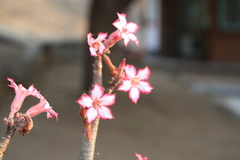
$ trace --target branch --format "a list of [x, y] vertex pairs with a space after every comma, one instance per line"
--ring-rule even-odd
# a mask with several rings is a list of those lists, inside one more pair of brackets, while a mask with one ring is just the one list
[[[100, 118], [98, 117], [96, 120], [91, 123], [92, 133], [91, 139], [88, 139], [87, 135], [86, 134], [83, 134], [83, 140], [82, 138], [80, 153], [78, 159], [81, 160], [93, 160], [94, 156], [95, 146], [97, 134], [99, 123]], [[93, 65], [93, 84], [97, 83], [100, 85], [102, 85], [102, 57], [100, 56], [96, 56], [95, 59], [95, 61]], [[86, 133], [87, 132], [85, 128], [85, 130], [84, 133]]]
[[1, 138], [0, 143], [0, 160], [2, 160], [6, 152], [7, 148], [10, 143], [11, 140], [13, 136], [16, 131], [16, 127], [14, 126], [11, 127], [9, 126], [8, 125], [7, 132], [4, 137]]

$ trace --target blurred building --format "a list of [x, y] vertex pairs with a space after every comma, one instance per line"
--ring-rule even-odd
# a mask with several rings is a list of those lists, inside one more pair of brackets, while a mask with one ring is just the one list
[[161, 41], [159, 41], [161, 47], [159, 54], [160, 56], [169, 57], [188, 59], [223, 62], [240, 62], [240, 0], [170, 0], [160, 0], [161, 21], [160, 25], [161, 33]]
[[22, 0], [17, 1], [11, 0], [2, 0], [0, 3], [0, 77], [13, 76], [17, 78], [23, 79], [35, 72], [39, 73], [40, 69], [50, 65], [53, 61], [61, 60], [65, 61], [70, 58], [79, 55], [81, 46], [80, 42], [85, 39], [87, 27], [87, 10], [89, 1], [87, 0], [76, 1], [72, 0], [32, 0], [34, 1]]

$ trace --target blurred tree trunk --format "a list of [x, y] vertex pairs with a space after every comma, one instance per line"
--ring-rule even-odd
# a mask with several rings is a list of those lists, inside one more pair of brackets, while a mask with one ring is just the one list
[[[116, 28], [111, 24], [117, 19], [117, 15], [116, 12], [122, 13], [129, 5], [133, 0], [93, 0], [90, 8], [89, 27], [89, 33], [90, 31], [93, 35], [97, 35], [100, 32], [108, 33], [109, 34], [116, 30]], [[85, 80], [84, 87], [84, 91], [88, 91], [90, 89], [93, 77], [93, 73], [92, 72], [93, 68], [92, 63], [93, 65], [93, 57], [91, 57], [90, 54], [86, 54], [85, 60], [84, 62], [86, 67], [84, 76]], [[111, 48], [111, 52], [114, 53], [114, 48]], [[89, 52], [88, 50], [86, 51]]]

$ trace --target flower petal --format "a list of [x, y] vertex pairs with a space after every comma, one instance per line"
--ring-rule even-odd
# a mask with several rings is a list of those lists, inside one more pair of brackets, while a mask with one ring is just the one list
[[146, 68], [140, 69], [139, 70], [136, 76], [139, 77], [140, 80], [148, 80], [151, 73], [149, 68], [148, 67], [144, 67]]
[[140, 81], [138, 87], [141, 92], [145, 94], [147, 94], [151, 92], [153, 88], [150, 84], [149, 82], [144, 81]]
[[102, 106], [102, 107], [98, 109], [99, 114], [102, 119], [113, 119], [114, 118], [112, 114], [111, 109], [107, 108], [109, 107]]
[[126, 27], [129, 33], [133, 33], [138, 32], [136, 31], [140, 28], [139, 27], [136, 23], [130, 22], [126, 24]]
[[116, 95], [114, 94], [105, 94], [101, 97], [102, 105], [106, 106], [110, 106], [114, 104], [115, 103]]
[[139, 43], [138, 39], [137, 38], [134, 34], [128, 34], [129, 39], [132, 41], [136, 43], [137, 46]]
[[104, 50], [105, 50], [105, 47], [103, 43], [100, 43], [99, 46], [99, 50], [98, 54], [101, 55], [102, 55]]
[[87, 107], [91, 107], [92, 105], [93, 100], [86, 94], [83, 94], [76, 102], [84, 108]]
[[122, 82], [124, 83], [120, 84], [118, 90], [128, 92], [130, 90], [132, 86], [130, 81], [128, 80], [123, 80]]
[[107, 33], [102, 33], [101, 31], [98, 35], [97, 39], [95, 40], [98, 41], [104, 41], [106, 39], [107, 35]]
[[116, 20], [116, 21], [112, 23], [121, 33], [123, 29], [123, 27], [119, 19]]
[[117, 13], [119, 20], [122, 26], [125, 26], [127, 23], [126, 16], [127, 15], [123, 13], [121, 14]]
[[135, 77], [136, 73], [136, 68], [132, 65], [126, 65], [125, 67], [126, 77], [130, 79], [134, 77]]
[[27, 110], [26, 115], [29, 115], [31, 117], [37, 116], [39, 114], [43, 112], [46, 112], [52, 108], [50, 106], [46, 99], [44, 99], [37, 104], [33, 106]]
[[90, 52], [91, 56], [98, 56], [96, 52], [96, 49], [92, 47], [89, 47]]
[[130, 39], [128, 35], [124, 34], [122, 34], [122, 38], [124, 39], [124, 45], [127, 46], [130, 41]]
[[139, 98], [140, 94], [140, 92], [138, 88], [134, 87], [132, 87], [129, 93], [129, 97], [132, 101], [132, 102], [136, 104]]
[[56, 117], [57, 122], [58, 120], [58, 113], [56, 113], [51, 107], [51, 109], [47, 111], [47, 119], [53, 118]]
[[97, 110], [92, 107], [92, 108], [87, 109], [86, 114], [88, 122], [89, 123], [90, 123], [95, 120], [98, 116], [98, 114]]
[[100, 99], [104, 93], [104, 88], [98, 84], [96, 83], [93, 88], [91, 92], [91, 96], [93, 100], [97, 98]]
[[139, 160], [148, 160], [148, 157], [142, 157], [142, 155], [137, 153], [135, 153], [135, 154], [138, 159]]
[[87, 34], [87, 41], [89, 46], [91, 46], [94, 41], [94, 40], [91, 33]]

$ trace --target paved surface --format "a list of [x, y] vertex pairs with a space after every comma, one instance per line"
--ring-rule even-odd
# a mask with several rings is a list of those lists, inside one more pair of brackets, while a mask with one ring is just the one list
[[[115, 120], [101, 120], [97, 142], [95, 160], [135, 160], [134, 152], [137, 152], [149, 157], [149, 160], [240, 160], [240, 124], [239, 120], [226, 110], [220, 108], [211, 102], [211, 95], [194, 93], [189, 90], [190, 83], [195, 81], [208, 82], [215, 82], [231, 84], [240, 84], [240, 78], [236, 76], [210, 73], [206, 74], [204, 73], [169, 71], [153, 67], [150, 81], [155, 88], [150, 95], [142, 95], [137, 105], [132, 104], [128, 98], [127, 92], [117, 92], [117, 103], [112, 108]], [[57, 64], [40, 76], [32, 79], [24, 83], [27, 85], [34, 84], [48, 100], [50, 103], [59, 114], [59, 123], [53, 119], [47, 120], [44, 113], [34, 118], [34, 127], [30, 133], [23, 137], [17, 134], [13, 138], [6, 155], [5, 160], [56, 160], [77, 159], [81, 142], [83, 126], [82, 119], [78, 116], [79, 106], [75, 101], [80, 97], [83, 92], [80, 88], [80, 84], [82, 81], [81, 71], [83, 66], [77, 61], [61, 64]], [[9, 111], [9, 107], [14, 95], [13, 90], [9, 88], [2, 88], [0, 98], [0, 117], [4, 117], [8, 115]], [[26, 111], [28, 107], [36, 103], [35, 98], [28, 98], [21, 111]], [[5, 127], [1, 122], [0, 127], [0, 133], [3, 135], [5, 131]], [[139, 65], [141, 68], [146, 66]]]

